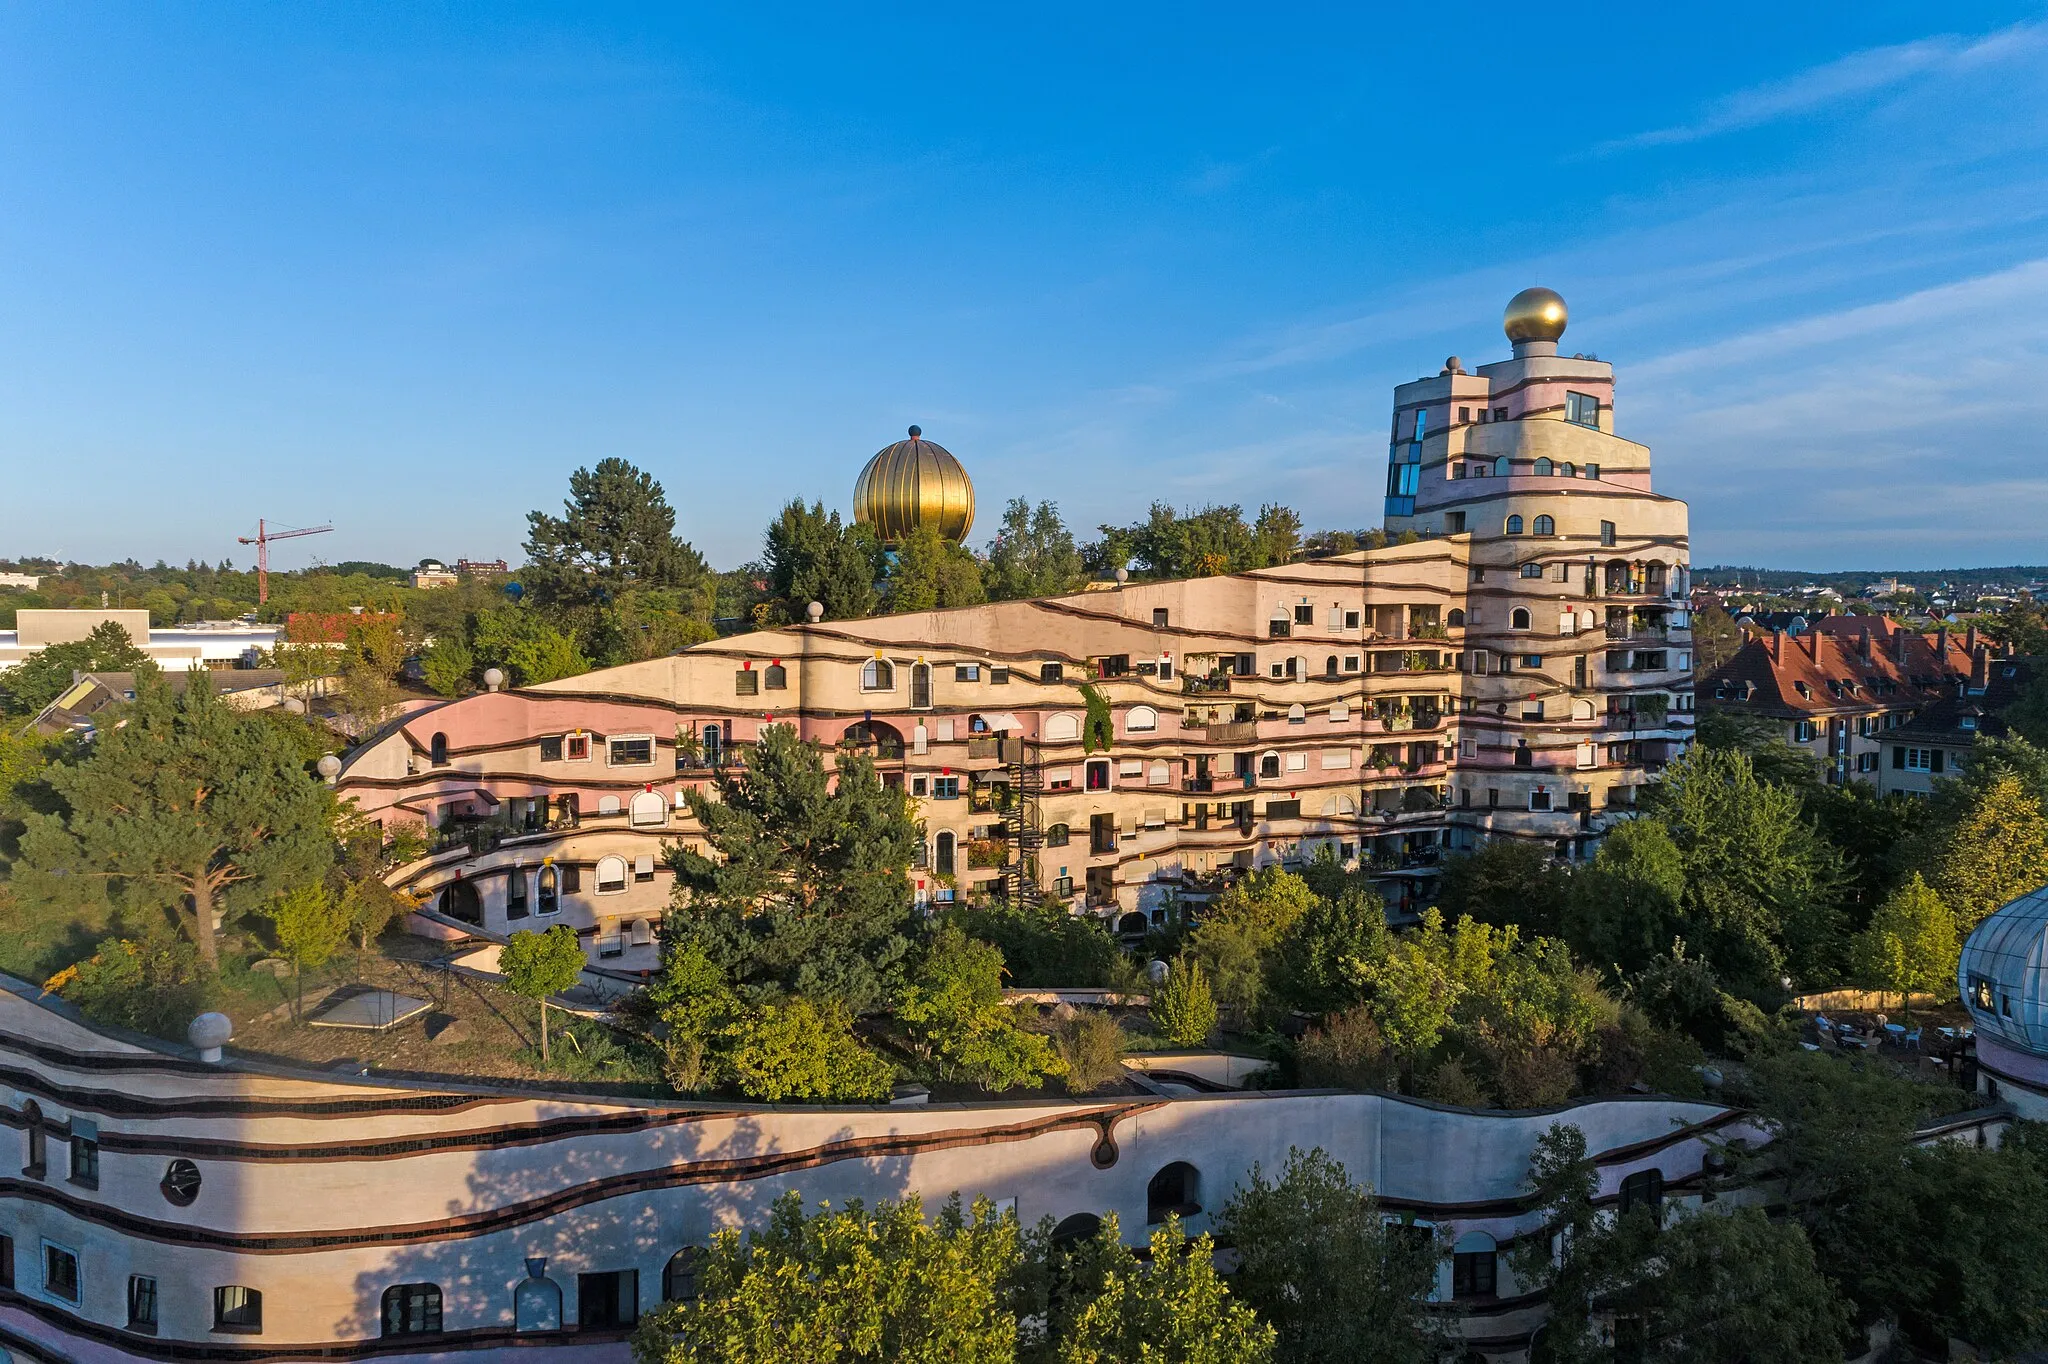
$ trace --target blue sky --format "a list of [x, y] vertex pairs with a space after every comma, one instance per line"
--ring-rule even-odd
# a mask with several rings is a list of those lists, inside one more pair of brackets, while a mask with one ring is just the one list
[[517, 556], [527, 509], [558, 504], [571, 468], [620, 454], [663, 480], [685, 534], [721, 566], [752, 557], [773, 508], [797, 493], [846, 507], [861, 462], [913, 420], [967, 462], [981, 497], [980, 543], [1008, 496], [1052, 497], [1077, 529], [1140, 516], [1148, 502], [1288, 501], [1314, 526], [1376, 525], [1392, 384], [1504, 353], [1499, 308], [1523, 284], [1557, 287], [1573, 307], [1567, 345], [1617, 362], [1619, 429], [1654, 446], [1659, 489], [1691, 500], [1697, 561], [1912, 568], [2048, 560], [2048, 13], [2017, 5], [1685, 6], [950, 7], [86, 6], [11, 7], [0, 20], [0, 556], [247, 558], [233, 542], [261, 517], [340, 530], [279, 547], [278, 561]]

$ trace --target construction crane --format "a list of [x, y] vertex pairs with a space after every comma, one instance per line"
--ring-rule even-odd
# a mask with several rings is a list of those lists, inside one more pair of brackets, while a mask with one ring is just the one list
[[245, 545], [256, 544], [258, 551], [259, 606], [267, 603], [268, 545], [273, 541], [330, 532], [334, 529], [331, 525], [269, 532], [263, 519], [259, 518], [259, 528], [257, 537], [238, 537], [238, 543]]

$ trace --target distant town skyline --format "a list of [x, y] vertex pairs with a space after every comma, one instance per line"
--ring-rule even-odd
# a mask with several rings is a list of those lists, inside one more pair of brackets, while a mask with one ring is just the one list
[[1551, 15], [1324, 11], [1261, 27], [1220, 8], [1004, 16], [937, 12], [650, 15], [628, 7], [18, 12], [0, 39], [0, 250], [10, 267], [0, 319], [0, 557], [249, 562], [256, 520], [338, 529], [276, 550], [272, 563], [518, 557], [528, 509], [558, 507], [571, 469], [617, 454], [662, 480], [686, 536], [720, 567], [756, 557], [762, 524], [795, 495], [849, 510], [860, 465], [914, 421], [963, 460], [982, 500], [971, 544], [984, 545], [1008, 497], [1055, 500], [1079, 537], [1165, 502], [1289, 503], [1313, 528], [1379, 525], [1387, 389], [1443, 363], [1503, 357], [1499, 308], [1522, 285], [1556, 287], [1573, 310], [1565, 346], [1623, 364], [1616, 430], [1656, 451], [1658, 490], [1691, 501], [1696, 561], [1824, 571], [2033, 563], [2048, 502], [2040, 316], [2048, 293], [2048, 26], [2031, 6], [1985, 4], [1950, 28], [1922, 7], [1882, 3], [1839, 14], [1739, 5], [1710, 27], [1628, 6], [1584, 14], [1579, 35]]

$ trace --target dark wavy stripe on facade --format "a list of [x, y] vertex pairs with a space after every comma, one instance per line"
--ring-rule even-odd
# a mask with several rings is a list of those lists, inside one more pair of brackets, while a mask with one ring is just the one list
[[[18, 1291], [0, 1289], [0, 1303], [26, 1312], [70, 1334], [136, 1358], [169, 1361], [221, 1361], [236, 1364], [258, 1364], [269, 1360], [370, 1359], [399, 1355], [422, 1355], [507, 1347], [570, 1346], [576, 1343], [613, 1343], [631, 1338], [632, 1330], [566, 1330], [543, 1332], [516, 1332], [509, 1328], [475, 1328], [437, 1333], [301, 1345], [254, 1342], [166, 1340], [130, 1332], [76, 1316]], [[0, 1323], [0, 1342], [18, 1358], [45, 1364], [74, 1364], [73, 1357], [38, 1343], [15, 1329]]]

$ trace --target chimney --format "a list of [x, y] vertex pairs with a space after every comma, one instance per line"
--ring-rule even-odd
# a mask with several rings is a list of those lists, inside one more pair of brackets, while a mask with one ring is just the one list
[[1968, 627], [1965, 638], [1965, 649], [1974, 656], [1978, 647], [1978, 627], [1973, 623]]
[[1805, 637], [1806, 645], [1810, 660], [1818, 665], [1819, 661], [1818, 657], [1820, 637], [1818, 631], [1809, 631]]
[[1773, 630], [1769, 646], [1770, 656], [1774, 664], [1780, 662], [1783, 640], [1783, 632], [1779, 630]]
[[1890, 637], [1892, 658], [1896, 664], [1903, 666], [1906, 661], [1906, 642], [1908, 633], [1904, 627], [1900, 626], [1892, 631]]
[[1871, 633], [1867, 625], [1862, 631], [1859, 638], [1859, 654], [1866, 663], [1871, 661], [1873, 657], [1873, 643]]
[[[1972, 663], [1970, 679], [1970, 687], [1980, 691], [1988, 687], [1990, 656], [1990, 650], [1988, 645], [1972, 642]], [[1976, 633], [1973, 626], [1970, 633], [1973, 637]]]

